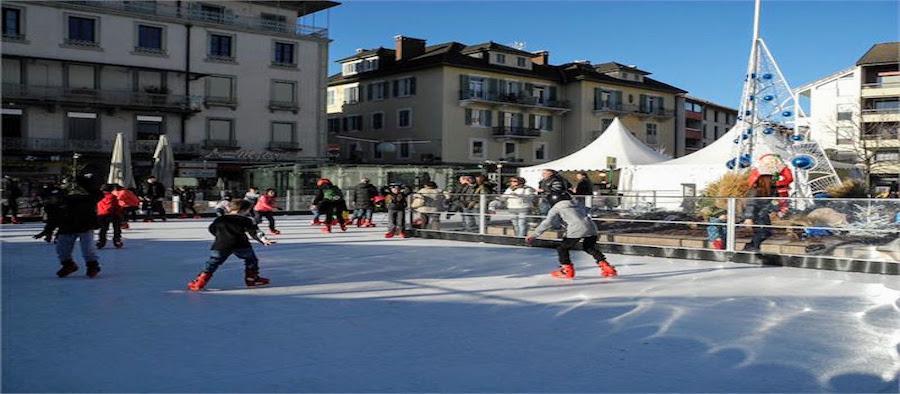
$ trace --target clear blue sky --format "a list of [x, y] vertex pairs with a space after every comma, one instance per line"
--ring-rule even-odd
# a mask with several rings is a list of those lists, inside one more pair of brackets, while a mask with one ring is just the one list
[[[535, 1], [528, 2], [510, 1], [479, 2], [473, 1], [345, 1], [327, 14], [332, 40], [330, 74], [340, 70], [333, 60], [350, 55], [358, 48], [393, 47], [393, 37], [398, 34], [427, 39], [429, 44], [454, 41], [470, 44], [491, 41], [506, 44], [525, 41], [527, 50], [550, 50], [552, 64], [582, 59], [594, 62], [616, 61], [637, 66], [653, 73], [652, 77], [689, 91], [692, 95], [737, 107], [752, 33], [753, 1], [569, 1], [565, 2]], [[761, 33], [792, 86], [799, 86], [851, 65], [874, 43], [900, 40], [898, 1], [787, 1], [763, 0]], [[316, 16], [317, 25], [324, 25], [326, 14]]]

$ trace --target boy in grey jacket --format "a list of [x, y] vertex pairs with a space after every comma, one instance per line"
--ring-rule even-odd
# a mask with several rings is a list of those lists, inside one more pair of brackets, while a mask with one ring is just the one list
[[583, 250], [594, 258], [599, 266], [601, 275], [605, 277], [617, 277], [617, 272], [614, 267], [607, 262], [604, 255], [597, 246], [598, 232], [595, 224], [584, 207], [564, 197], [553, 205], [546, 217], [536, 229], [534, 234], [525, 240], [530, 246], [536, 238], [549, 229], [562, 224], [566, 229], [566, 234], [557, 249], [560, 266], [559, 270], [551, 272], [552, 277], [563, 279], [573, 279], [575, 275], [575, 270], [571, 260], [569, 251], [579, 242], [583, 240]]

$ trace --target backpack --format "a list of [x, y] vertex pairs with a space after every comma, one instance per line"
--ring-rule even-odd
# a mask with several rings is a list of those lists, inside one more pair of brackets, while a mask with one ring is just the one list
[[342, 193], [341, 193], [340, 189], [334, 186], [329, 186], [323, 189], [323, 199], [329, 201], [337, 201], [343, 199]]

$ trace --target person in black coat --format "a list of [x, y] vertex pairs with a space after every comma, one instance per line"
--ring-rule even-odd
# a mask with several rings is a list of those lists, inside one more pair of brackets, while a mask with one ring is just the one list
[[2, 217], [0, 217], [0, 224], [5, 221], [8, 215], [10, 218], [10, 222], [14, 224], [18, 224], [18, 204], [17, 199], [22, 198], [22, 192], [15, 180], [7, 175], [4, 175], [2, 181]]
[[60, 207], [64, 193], [62, 189], [54, 185], [45, 185], [42, 189], [40, 196], [43, 205], [45, 225], [41, 232], [33, 236], [36, 240], [43, 237], [46, 242], [52, 242], [54, 234], [59, 224], [58, 224], [61, 213]]
[[542, 175], [543, 177], [539, 184], [538, 193], [541, 197], [540, 210], [542, 215], [546, 215], [550, 208], [558, 201], [566, 199], [570, 199], [569, 191], [570, 185], [557, 171], [550, 169], [544, 169]]
[[749, 226], [753, 226], [753, 236], [750, 242], [744, 246], [743, 251], [748, 252], [760, 252], [761, 243], [772, 235], [771, 229], [767, 227], [754, 227], [758, 225], [767, 226], [771, 225], [771, 219], [770, 214], [778, 210], [778, 200], [768, 198], [775, 196], [775, 186], [772, 175], [761, 175], [754, 182], [748, 194], [748, 202], [743, 212], [744, 225]]
[[317, 207], [318, 211], [324, 214], [326, 219], [325, 225], [322, 229], [323, 232], [330, 233], [335, 220], [343, 232], [346, 231], [346, 224], [344, 220], [343, 213], [346, 208], [346, 202], [343, 196], [343, 191], [326, 178], [321, 178], [317, 183], [317, 194], [313, 201], [313, 205]]
[[396, 234], [405, 239], [408, 235], [405, 230], [405, 217], [406, 209], [408, 205], [407, 198], [410, 194], [410, 190], [398, 184], [391, 184], [385, 196], [385, 201], [389, 219], [389, 229], [385, 236], [387, 238], [393, 238]]
[[163, 204], [165, 197], [165, 186], [158, 182], [156, 177], [151, 175], [147, 180], [144, 186], [143, 194], [142, 198], [144, 202], [144, 208], [146, 212], [144, 222], [153, 222], [152, 213], [157, 213], [162, 221], [166, 221], [166, 213]]
[[100, 268], [95, 247], [93, 231], [99, 227], [97, 216], [97, 204], [103, 196], [98, 185], [94, 183], [89, 175], [75, 177], [74, 181], [64, 185], [65, 192], [59, 204], [58, 231], [56, 249], [59, 260], [62, 266], [56, 275], [63, 278], [79, 269], [71, 256], [76, 242], [78, 240], [87, 268], [87, 276], [93, 278], [100, 272]]
[[374, 227], [372, 220], [374, 212], [374, 198], [379, 195], [377, 188], [371, 184], [369, 178], [362, 178], [360, 183], [356, 186], [354, 193], [354, 212], [351, 222], [356, 221], [357, 227]]
[[590, 180], [587, 173], [582, 171], [576, 174], [577, 184], [571, 189], [573, 196], [580, 196], [575, 198], [577, 201], [590, 208], [590, 198], [593, 194], [593, 185]]

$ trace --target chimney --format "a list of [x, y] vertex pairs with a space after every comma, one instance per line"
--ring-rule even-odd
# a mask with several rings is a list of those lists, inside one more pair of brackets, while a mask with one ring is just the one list
[[425, 52], [426, 40], [403, 36], [398, 34], [395, 38], [395, 59], [398, 61], [404, 60], [418, 56]]
[[535, 56], [531, 59], [534, 64], [545, 65], [549, 65], [549, 52], [544, 50], [536, 52], [535, 51]]

